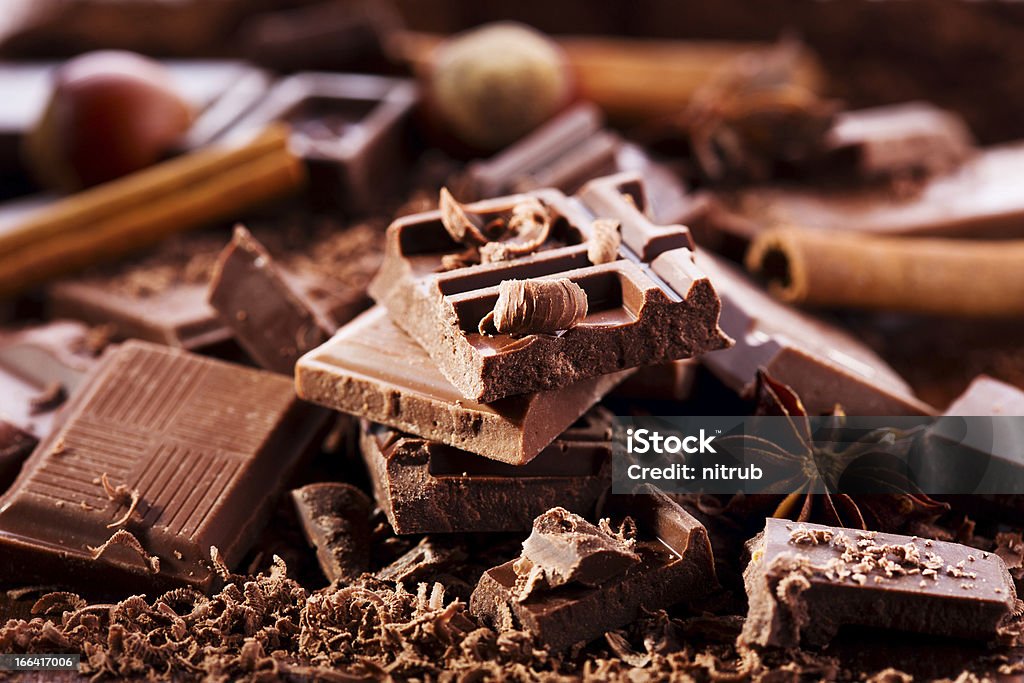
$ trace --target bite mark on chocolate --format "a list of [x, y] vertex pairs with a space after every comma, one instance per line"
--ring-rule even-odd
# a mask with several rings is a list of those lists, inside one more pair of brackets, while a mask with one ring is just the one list
[[554, 334], [559, 331], [571, 329], [586, 317], [588, 308], [587, 294], [581, 287], [568, 278], [560, 278], [552, 280], [506, 280], [501, 282], [498, 288], [498, 297], [493, 310], [480, 321], [479, 330], [482, 335], [496, 333], [523, 336], [533, 334]]

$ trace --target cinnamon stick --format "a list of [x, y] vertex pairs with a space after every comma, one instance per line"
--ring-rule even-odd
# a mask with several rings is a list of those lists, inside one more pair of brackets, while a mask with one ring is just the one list
[[249, 208], [295, 191], [305, 179], [303, 163], [288, 150], [287, 128], [273, 125], [261, 134], [241, 144], [206, 148], [68, 197], [26, 215], [24, 219], [0, 230], [0, 295], [12, 294], [48, 279], [150, 245], [171, 234], [199, 227], [214, 221], [232, 217]]
[[748, 269], [766, 279], [771, 293], [785, 302], [815, 306], [884, 310], [978, 318], [1012, 317], [1024, 314], [1024, 240], [1006, 241], [973, 241], [930, 238], [875, 237], [861, 234], [797, 228], [780, 228], [767, 231], [755, 238], [745, 259]]
[[[714, 75], [737, 59], [752, 52], [770, 49], [770, 44], [761, 42], [648, 40], [574, 36], [554, 38], [565, 52], [577, 78], [581, 98], [596, 102], [614, 122], [633, 122], [679, 113], [690, 100], [694, 92]], [[421, 74], [429, 72], [432, 51], [444, 40], [444, 36], [402, 31], [389, 46], [397, 58], [407, 61]], [[822, 69], [811, 53], [805, 50], [800, 53], [794, 73], [795, 84], [817, 91], [823, 82]]]

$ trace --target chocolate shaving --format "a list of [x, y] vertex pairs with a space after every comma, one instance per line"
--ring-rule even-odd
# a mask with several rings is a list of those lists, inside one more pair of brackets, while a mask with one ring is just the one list
[[531, 334], [553, 334], [561, 330], [571, 329], [586, 317], [588, 308], [587, 292], [566, 277], [552, 280], [505, 280], [500, 283], [495, 308], [480, 321], [479, 330], [481, 334], [491, 334], [493, 330], [500, 334], [523, 336]]
[[135, 536], [129, 532], [123, 529], [118, 529], [108, 540], [98, 547], [87, 546], [89, 550], [93, 553], [93, 560], [99, 559], [109, 548], [115, 545], [120, 545], [128, 548], [136, 552], [145, 562], [152, 573], [159, 573], [160, 569], [160, 561], [158, 557], [148, 554]]
[[588, 240], [588, 258], [590, 262], [596, 265], [607, 263], [617, 260], [619, 256], [619, 248], [621, 244], [620, 222], [612, 219], [596, 219], [591, 226], [591, 235]]
[[470, 214], [465, 209], [451, 194], [447, 188], [441, 187], [439, 205], [442, 223], [452, 239], [459, 243], [476, 244], [481, 245], [489, 241], [483, 233], [478, 219]]
[[532, 196], [515, 204], [499, 241], [491, 241], [479, 248], [481, 263], [505, 261], [534, 252], [546, 242], [551, 230], [552, 218], [548, 210], [541, 201]]
[[63, 384], [59, 382], [52, 382], [45, 387], [40, 393], [30, 399], [30, 413], [34, 415], [52, 410], [58, 407], [66, 400], [67, 396], [66, 390]]

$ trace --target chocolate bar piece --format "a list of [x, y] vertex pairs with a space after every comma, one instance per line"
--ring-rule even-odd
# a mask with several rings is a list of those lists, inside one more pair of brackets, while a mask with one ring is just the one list
[[521, 602], [535, 591], [549, 591], [565, 584], [576, 583], [586, 586], [598, 586], [623, 573], [640, 561], [640, 557], [633, 549], [634, 539], [612, 531], [609, 527], [598, 527], [579, 516], [558, 506], [535, 518], [531, 535], [523, 542], [521, 556], [513, 567], [522, 581], [522, 587], [516, 598]]
[[686, 359], [668, 363], [641, 367], [611, 392], [613, 396], [636, 399], [670, 400], [677, 401], [685, 400], [691, 396], [696, 372], [700, 362], [695, 359]]
[[[929, 178], [918, 191], [906, 196], [899, 196], [890, 190], [877, 188], [828, 190], [780, 186], [748, 189], [724, 199], [725, 210], [711, 219], [709, 229], [746, 243], [761, 230], [781, 225], [793, 225], [812, 229], [854, 231], [886, 235], [1005, 238], [1021, 236], [1024, 223], [1024, 199], [1018, 191], [1015, 181], [1024, 166], [1024, 143], [1014, 143], [985, 149], [950, 173]], [[710, 234], [708, 240], [722, 239], [722, 235]]]
[[1024, 390], [986, 376], [978, 376], [964, 393], [951, 404], [923, 436], [917, 478], [926, 489], [945, 494], [965, 494], [956, 499], [958, 507], [980, 515], [998, 516], [999, 511], [1024, 511], [1024, 455], [1020, 446], [1024, 441]]
[[838, 403], [849, 415], [934, 415], [934, 410], [914, 397], [912, 390], [877, 354], [842, 330], [778, 302], [766, 294], [743, 273], [719, 258], [701, 250], [696, 257], [699, 267], [708, 273], [722, 299], [721, 326], [737, 343], [731, 348], [706, 354], [700, 360], [726, 384], [743, 395], [749, 395], [754, 389], [758, 369], [764, 369], [773, 378], [793, 388], [801, 398], [809, 414], [830, 414]]
[[632, 550], [640, 559], [594, 587], [572, 582], [546, 590], [535, 590], [522, 600], [515, 566], [523, 558], [492, 568], [483, 574], [470, 601], [470, 610], [502, 630], [518, 628], [529, 632], [551, 649], [560, 650], [580, 642], [586, 642], [632, 621], [645, 613], [706, 596], [717, 586], [711, 549], [706, 529], [682, 508], [660, 492], [647, 495], [629, 496], [630, 513], [635, 515], [637, 534]]
[[410, 116], [418, 100], [417, 90], [410, 81], [369, 75], [318, 73], [311, 72], [293, 75], [276, 84], [263, 100], [226, 132], [225, 136], [246, 134], [273, 121], [285, 121], [292, 126], [291, 142], [294, 151], [307, 161], [310, 172], [311, 198], [319, 207], [358, 212], [368, 212], [379, 208], [400, 185], [409, 165], [404, 158], [404, 141]]
[[629, 370], [586, 379], [560, 389], [508, 397], [489, 404], [467, 401], [442, 375], [425, 351], [392, 322], [383, 308], [375, 307], [344, 326], [329, 342], [301, 358], [296, 368], [296, 386], [300, 398], [499, 461], [521, 466], [531, 460], [629, 374]]
[[999, 556], [958, 544], [883, 533], [857, 531], [767, 518], [765, 530], [749, 544], [752, 558], [744, 574], [750, 609], [739, 642], [748, 645], [795, 647], [803, 641], [814, 646], [829, 643], [841, 626], [850, 625], [908, 631], [949, 637], [991, 641], [1017, 606], [1014, 584]]
[[281, 72], [293, 72], [309, 70], [367, 72], [384, 63], [384, 41], [387, 35], [399, 29], [399, 18], [389, 4], [368, 0], [338, 3], [328, 0], [293, 8], [253, 15], [243, 23], [235, 36], [243, 53], [255, 62]]
[[370, 517], [373, 507], [369, 498], [362, 491], [348, 484], [329, 482], [308, 485], [292, 491], [292, 496], [306, 540], [315, 548], [320, 567], [329, 581], [350, 581], [358, 577], [368, 568], [370, 560]]
[[[210, 280], [217, 257], [224, 245], [224, 238], [216, 234], [196, 234], [164, 242], [158, 250], [143, 259], [55, 283], [48, 288], [50, 315], [82, 320], [92, 325], [110, 325], [112, 339], [136, 338], [195, 351], [221, 344], [233, 338], [233, 332], [207, 300]], [[282, 238], [280, 226], [254, 228], [254, 232], [278, 258], [289, 284], [315, 307], [321, 316], [338, 324], [356, 315], [370, 303], [364, 287], [380, 261], [380, 233], [366, 224], [342, 230], [332, 222], [311, 237], [301, 236], [297, 245]]]
[[493, 158], [471, 164], [467, 171], [468, 186], [476, 198], [486, 198], [550, 187], [569, 193], [574, 192], [588, 180], [617, 171], [616, 154], [620, 142], [617, 137], [604, 129], [603, 116], [595, 104], [581, 103], [560, 114]]
[[978, 376], [971, 384], [966, 391], [947, 408], [944, 415], [951, 416], [1024, 416], [1024, 391], [1017, 387], [986, 376]]
[[858, 174], [865, 179], [912, 174], [928, 176], [950, 171], [966, 160], [974, 151], [973, 138], [963, 119], [956, 114], [938, 108], [926, 102], [912, 102], [840, 113], [828, 134], [826, 144], [832, 157], [850, 159]]
[[[440, 210], [401, 218], [389, 226], [384, 264], [370, 286], [370, 294], [388, 309], [392, 319], [425, 348], [447, 379], [467, 398], [488, 403], [509, 395], [556, 388], [587, 378], [627, 368], [688, 357], [729, 344], [717, 326], [719, 302], [711, 284], [693, 263], [689, 233], [682, 226], [655, 227], [643, 213], [644, 201], [641, 184], [633, 176], [614, 176], [589, 183], [580, 194], [583, 202], [569, 199], [554, 189], [481, 202], [463, 207], [484, 224], [507, 215], [523, 202], [541, 201], [551, 220], [551, 230], [542, 246], [532, 253], [509, 260], [443, 269], [466, 252], [445, 229]], [[542, 281], [567, 278], [587, 295], [587, 313], [580, 323], [556, 334], [509, 335], [480, 332], [481, 324], [495, 306], [500, 282], [511, 280]], [[594, 218], [611, 218], [621, 223], [622, 245], [613, 261], [594, 266], [587, 257]]]
[[166, 242], [152, 254], [132, 263], [103, 269], [71, 279], [59, 281], [49, 287], [49, 309], [52, 316], [79, 319], [91, 325], [109, 325], [111, 338], [117, 340], [134, 338], [191, 350], [199, 350], [223, 343], [231, 338], [232, 333], [205, 300], [207, 285], [217, 251], [222, 243], [221, 238], [210, 235], [194, 235]]
[[334, 324], [322, 316], [305, 296], [291, 285], [265, 248], [243, 227], [237, 226], [231, 242], [221, 254], [214, 267], [208, 296], [210, 305], [217, 310], [223, 322], [233, 330], [235, 338], [260, 367], [292, 376], [298, 357], [328, 339], [334, 330]]
[[555, 505], [583, 514], [589, 513], [610, 484], [608, 465], [611, 451], [611, 419], [608, 412], [595, 408], [553, 442], [528, 464], [515, 466], [493, 461], [443, 444], [407, 435], [382, 426], [364, 422], [361, 440], [362, 453], [373, 482], [377, 503], [383, 509], [397, 534], [454, 532], [517, 531], [528, 529], [536, 516]]
[[229, 566], [239, 561], [267, 518], [276, 490], [322, 429], [325, 413], [296, 399], [287, 378], [200, 357], [184, 351], [131, 340], [107, 354], [90, 383], [68, 404], [65, 423], [48, 437], [25, 464], [20, 477], [0, 500], [0, 573], [78, 588], [101, 584], [146, 589], [183, 585], [209, 589], [216, 575], [211, 566], [211, 545]]
[[0, 334], [0, 452], [0, 492], [7, 488], [38, 441], [51, 433], [57, 412], [68, 397], [78, 389], [84, 377], [95, 365], [95, 358], [88, 348], [88, 330], [81, 324], [69, 321], [56, 321], [44, 325]]

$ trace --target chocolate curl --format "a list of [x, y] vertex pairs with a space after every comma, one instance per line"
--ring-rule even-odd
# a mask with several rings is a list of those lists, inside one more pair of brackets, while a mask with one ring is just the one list
[[501, 334], [519, 335], [540, 334], [550, 334], [573, 327], [586, 317], [588, 308], [587, 294], [580, 286], [565, 277], [552, 280], [505, 280], [500, 283], [498, 297], [493, 310], [484, 317], [479, 326], [480, 334], [488, 334], [495, 330]]
[[747, 268], [767, 280], [769, 291], [784, 302], [812, 306], [885, 310], [975, 318], [1013, 317], [1024, 313], [1024, 241], [978, 242], [959, 240], [876, 237], [859, 234], [792, 228], [781, 228], [764, 232], [753, 240], [746, 261]]

